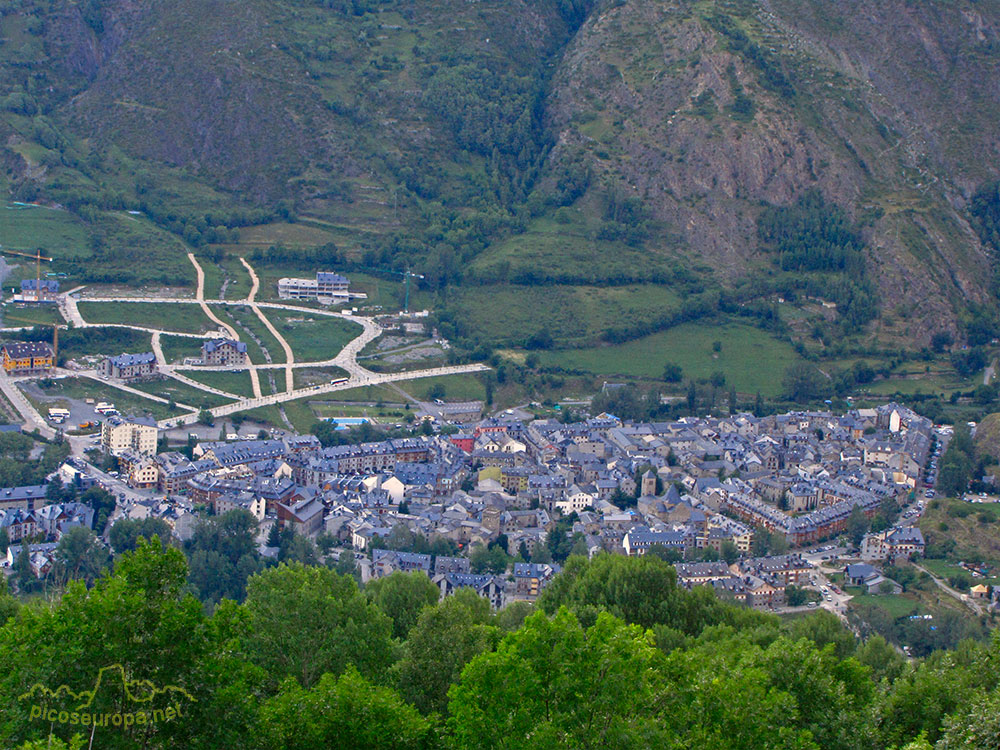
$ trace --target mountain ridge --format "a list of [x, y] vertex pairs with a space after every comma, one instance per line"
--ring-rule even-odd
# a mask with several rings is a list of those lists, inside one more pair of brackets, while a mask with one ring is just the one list
[[[813, 315], [810, 326], [830, 337], [873, 335], [887, 343], [925, 344], [940, 330], [962, 339], [970, 319], [996, 321], [990, 257], [969, 220], [972, 194], [997, 177], [998, 54], [1000, 8], [996, 2], [921, 3], [852, 1], [832, 8], [818, 0], [739, 0], [499, 3], [307, 0], [180, 0], [173, 2], [26, 0], [0, 17], [0, 64], [8, 74], [0, 92], [1, 187], [13, 198], [58, 202], [99, 228], [99, 212], [133, 207], [193, 247], [216, 244], [241, 253], [240, 227], [289, 219], [315, 220], [344, 255], [371, 266], [420, 265], [428, 291], [486, 285], [501, 295], [508, 284], [646, 281], [686, 295], [699, 287], [729, 294], [740, 304], [843, 288], [837, 303], [845, 311], [870, 282], [878, 302], [875, 320], [847, 326], [845, 316]], [[770, 207], [794, 205], [813, 189], [858, 224], [868, 282], [833, 268], [788, 271], [760, 241], [759, 217]], [[457, 318], [468, 317], [470, 293], [441, 299]], [[483, 330], [468, 330], [468, 338], [491, 340]], [[113, 256], [117, 234], [103, 231]]]

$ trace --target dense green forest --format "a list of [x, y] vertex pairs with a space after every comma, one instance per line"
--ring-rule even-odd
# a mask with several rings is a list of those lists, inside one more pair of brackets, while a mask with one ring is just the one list
[[767, 208], [757, 217], [758, 238], [762, 249], [776, 254], [776, 262], [782, 271], [797, 273], [794, 284], [804, 293], [829, 299], [838, 305], [845, 331], [856, 330], [876, 317], [878, 310], [877, 292], [868, 277], [864, 244], [860, 227], [851, 222], [842, 208], [827, 202], [819, 191], [811, 190], [803, 194], [793, 205]]
[[[466, 590], [441, 602], [425, 575], [396, 573], [360, 591], [353, 578], [322, 567], [288, 563], [251, 575], [242, 604], [225, 598], [209, 613], [187, 588], [188, 569], [181, 551], [141, 540], [90, 588], [73, 581], [58, 598], [20, 603], [0, 593], [0, 651], [5, 665], [0, 680], [0, 740], [4, 746], [62, 747], [62, 741], [107, 748], [681, 748], [746, 749], [992, 748], [1000, 737], [1000, 640], [962, 643], [955, 649], [910, 662], [878, 636], [861, 642], [831, 615], [820, 613], [790, 622], [720, 601], [710, 589], [681, 590], [671, 566], [656, 557], [571, 558], [534, 607], [521, 602], [493, 614], [487, 601]], [[173, 709], [169, 719], [96, 728], [61, 723], [58, 712], [68, 703], [95, 714]], [[98, 673], [105, 677], [84, 709], [32, 686], [82, 691], [94, 686]]]

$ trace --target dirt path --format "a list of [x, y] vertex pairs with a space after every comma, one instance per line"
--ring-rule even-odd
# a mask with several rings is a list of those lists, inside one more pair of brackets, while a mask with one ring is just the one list
[[[204, 271], [192, 252], [187, 254], [187, 256], [195, 268], [197, 276], [197, 284], [196, 299], [206, 316], [226, 331], [234, 341], [239, 341], [240, 337], [235, 328], [224, 322], [213, 313], [204, 298]], [[247, 356], [247, 361], [251, 379], [254, 396], [259, 399], [262, 395], [258, 374], [256, 369]]]
[[254, 300], [259, 289], [259, 279], [253, 268], [244, 258], [240, 257], [241, 262], [248, 272], [251, 278], [252, 286], [247, 302], [260, 320], [280, 344], [284, 350], [286, 361], [285, 365], [286, 385], [286, 392], [291, 393], [294, 389], [294, 379], [293, 366], [295, 362], [293, 351], [285, 339], [267, 318]]

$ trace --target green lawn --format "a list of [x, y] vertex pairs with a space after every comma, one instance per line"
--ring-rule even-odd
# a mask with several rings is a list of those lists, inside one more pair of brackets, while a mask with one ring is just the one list
[[78, 306], [82, 317], [89, 323], [127, 324], [185, 333], [204, 333], [217, 329], [216, 325], [205, 316], [199, 305], [183, 303], [141, 302], [93, 302], [81, 301]]
[[[667, 363], [679, 364], [685, 378], [706, 378], [716, 371], [722, 371], [730, 383], [743, 393], [760, 392], [767, 397], [780, 394], [783, 374], [786, 368], [798, 358], [790, 344], [776, 339], [765, 331], [745, 325], [732, 323], [721, 325], [690, 323], [623, 344], [574, 350], [539, 352], [540, 365], [602, 376], [659, 379]], [[719, 353], [712, 350], [715, 341], [722, 343]]]
[[909, 615], [916, 610], [922, 610], [917, 601], [904, 595], [875, 595], [863, 594], [852, 598], [851, 604], [860, 605], [873, 605], [887, 612], [890, 616], [897, 618]]
[[165, 360], [169, 363], [182, 363], [185, 357], [201, 357], [201, 350], [202, 340], [188, 337], [174, 336], [167, 334], [160, 336], [160, 342], [163, 352]]
[[0, 322], [5, 327], [22, 327], [34, 324], [63, 324], [66, 323], [55, 304], [34, 304], [30, 303], [24, 304], [9, 303], [4, 307]]
[[224, 371], [212, 371], [184, 370], [183, 375], [206, 385], [237, 395], [249, 398], [253, 397], [252, 385], [249, 371], [232, 372]]
[[91, 398], [97, 401], [108, 401], [114, 403], [117, 410], [125, 415], [147, 415], [159, 420], [181, 415], [184, 411], [137, 395], [117, 388], [109, 384], [97, 382], [88, 378], [61, 378], [53, 381], [53, 386], [41, 389], [48, 396], [64, 397], [81, 400]]
[[[221, 319], [231, 322], [240, 334], [240, 339], [247, 344], [250, 357], [252, 362], [261, 364], [267, 361], [262, 352], [261, 346], [266, 348], [271, 358], [271, 363], [285, 363], [284, 349], [263, 323], [248, 306], [226, 306], [216, 308]], [[247, 334], [247, 330], [252, 332], [260, 344]]]
[[[279, 409], [277, 405], [269, 405], [239, 413], [245, 416], [245, 420], [266, 424], [274, 427], [283, 429], [288, 427], [281, 417]], [[221, 424], [232, 416], [217, 421], [217, 424]]]
[[323, 395], [334, 401], [374, 403], [381, 401], [397, 402], [404, 398], [387, 386], [377, 385], [373, 386], [365, 386], [337, 391]]
[[334, 358], [347, 343], [362, 333], [362, 327], [356, 323], [337, 317], [321, 316], [283, 310], [276, 310], [263, 308], [263, 312], [286, 340], [293, 352], [297, 362], [323, 361]]
[[203, 391], [171, 378], [164, 378], [160, 380], [129, 384], [133, 387], [160, 397], [166, 398], [198, 408], [210, 408], [231, 402], [231, 400], [215, 394]]
[[298, 433], [308, 433], [313, 424], [317, 423], [317, 418], [310, 406], [307, 399], [299, 399], [283, 403], [284, 412]]
[[447, 376], [423, 378], [414, 380], [402, 381], [396, 383], [400, 388], [418, 399], [424, 401], [430, 400], [429, 391], [436, 386], [443, 386], [444, 390], [443, 400], [450, 401], [462, 401], [485, 400], [485, 388], [481, 377], [474, 374], [460, 374]]
[[251, 286], [249, 274], [240, 262], [239, 255], [234, 253], [229, 253], [223, 255], [218, 263], [204, 255], [197, 256], [205, 275], [205, 285], [204, 294], [206, 299], [220, 299], [221, 289], [224, 281], [228, 276], [229, 282], [226, 288], [226, 300], [236, 300], [245, 298], [249, 293]]
[[[321, 368], [297, 368], [293, 370], [294, 384], [296, 389], [314, 385], [319, 385], [328, 383], [332, 380], [348, 377], [348, 373], [344, 370], [338, 367], [323, 367]], [[283, 381], [284, 373], [282, 373], [282, 383]]]
[[218, 299], [224, 276], [223, 270], [209, 258], [202, 256], [196, 256], [199, 263], [203, 269], [204, 277], [204, 293], [205, 299]]

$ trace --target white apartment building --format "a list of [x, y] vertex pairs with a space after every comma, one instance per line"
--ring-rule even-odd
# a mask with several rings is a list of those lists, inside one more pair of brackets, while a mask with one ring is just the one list
[[158, 427], [154, 420], [146, 418], [112, 416], [105, 419], [102, 424], [101, 445], [104, 451], [114, 456], [118, 456], [127, 451], [149, 456], [156, 454], [158, 434]]

